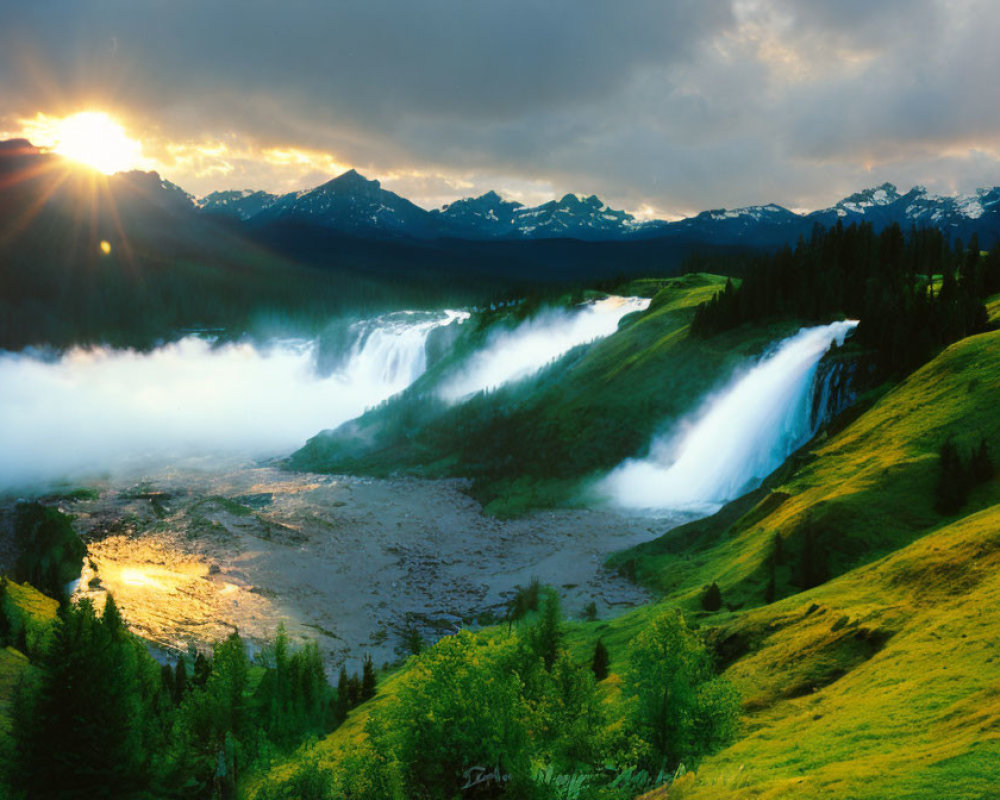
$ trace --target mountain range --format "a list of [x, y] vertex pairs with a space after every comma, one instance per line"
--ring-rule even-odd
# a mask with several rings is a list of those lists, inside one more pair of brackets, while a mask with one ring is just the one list
[[939, 227], [964, 240], [976, 232], [985, 246], [1000, 240], [1000, 186], [960, 196], [935, 196], [919, 185], [902, 194], [891, 182], [858, 192], [825, 209], [802, 214], [773, 203], [739, 208], [709, 210], [679, 221], [641, 220], [625, 211], [612, 208], [593, 195], [583, 197], [573, 194], [532, 207], [503, 198], [493, 190], [428, 211], [351, 170], [313, 189], [281, 195], [252, 190], [215, 192], [193, 202], [205, 213], [228, 216], [254, 226], [294, 221], [362, 237], [451, 238], [474, 240], [530, 240], [567, 238], [588, 241], [620, 241], [632, 239], [675, 238], [754, 247], [773, 247], [809, 234], [816, 224], [871, 222], [877, 230], [896, 222], [903, 227]]

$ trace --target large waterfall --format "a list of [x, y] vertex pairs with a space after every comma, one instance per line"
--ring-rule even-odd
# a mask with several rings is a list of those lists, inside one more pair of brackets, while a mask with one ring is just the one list
[[400, 312], [349, 324], [344, 343], [346, 355], [331, 372], [317, 372], [318, 340], [274, 340], [263, 346], [245, 342], [217, 345], [193, 335], [147, 353], [106, 348], [74, 349], [58, 356], [35, 353], [0, 353], [0, 488], [131, 468], [159, 467], [180, 459], [207, 457], [260, 457], [288, 453], [320, 430], [339, 425], [409, 386], [427, 368], [426, 341], [432, 330], [468, 318], [467, 312]]
[[735, 376], [721, 391], [707, 398], [697, 412], [668, 435], [655, 440], [646, 459], [625, 461], [604, 480], [600, 488], [619, 505], [633, 508], [709, 512], [756, 486], [795, 450], [811, 438], [819, 421], [813, 413], [813, 395], [817, 366], [833, 342], [841, 344], [858, 323], [843, 321], [824, 326], [805, 328], [784, 341], [751, 368]]

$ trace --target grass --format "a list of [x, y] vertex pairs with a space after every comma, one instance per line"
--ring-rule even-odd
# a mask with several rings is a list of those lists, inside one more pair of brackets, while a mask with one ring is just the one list
[[[5, 607], [8, 617], [18, 617], [16, 628], [24, 626], [29, 653], [37, 650], [42, 644], [56, 618], [58, 603], [27, 584], [20, 584], [8, 579]], [[12, 757], [13, 749], [11, 717], [16, 690], [28, 670], [33, 669], [26, 654], [12, 646], [0, 649], [0, 774], [7, 774], [9, 768], [2, 762]]]
[[722, 799], [846, 797], [857, 798], [986, 798], [1000, 793], [1000, 614], [1000, 504], [937, 529], [897, 552], [808, 592], [734, 618], [716, 632], [717, 638], [742, 637], [753, 649], [730, 666], [726, 673], [742, 690], [747, 710], [746, 735], [736, 744], [706, 760], [682, 797]]

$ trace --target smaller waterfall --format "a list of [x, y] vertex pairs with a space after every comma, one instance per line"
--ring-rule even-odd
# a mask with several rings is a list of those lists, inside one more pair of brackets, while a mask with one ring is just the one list
[[484, 347], [473, 355], [439, 390], [440, 396], [448, 402], [459, 402], [479, 392], [527, 378], [575, 347], [615, 333], [621, 319], [628, 314], [648, 308], [650, 300], [645, 298], [611, 296], [601, 300], [587, 303], [572, 310], [547, 310], [523, 322], [513, 329], [500, 331], [491, 336]]
[[749, 370], [733, 378], [725, 389], [707, 399], [692, 419], [668, 436], [655, 440], [646, 459], [625, 461], [604, 480], [600, 488], [621, 506], [636, 508], [654, 508], [708, 513], [755, 487], [793, 452], [811, 438], [822, 419], [815, 414], [813, 401], [817, 366], [833, 341], [840, 345], [858, 322], [843, 321], [802, 330], [784, 341]]
[[360, 321], [351, 326], [354, 339], [350, 352], [338, 376], [341, 380], [359, 386], [378, 387], [379, 401], [405, 389], [427, 370], [427, 337], [433, 329], [470, 318], [469, 312], [447, 311], [437, 313], [402, 311]]

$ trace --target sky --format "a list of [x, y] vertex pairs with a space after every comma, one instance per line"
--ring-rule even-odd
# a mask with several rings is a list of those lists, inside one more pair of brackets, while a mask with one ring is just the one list
[[4, 4], [0, 12], [0, 134], [42, 136], [52, 121], [83, 110], [105, 110], [142, 146], [134, 165], [155, 170], [196, 195], [224, 188], [301, 189], [318, 184], [351, 167], [427, 208], [494, 189], [512, 199], [535, 204], [569, 192], [592, 194], [641, 216], [673, 219], [707, 209], [771, 202], [802, 210], [829, 206], [854, 191], [886, 181], [945, 194], [1000, 184], [1000, 4], [994, 0], [511, 0], [358, 0], [37, 0]]

